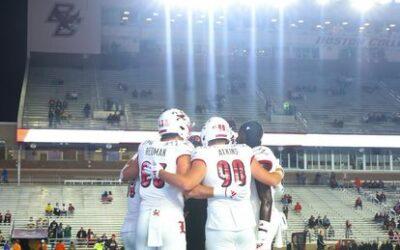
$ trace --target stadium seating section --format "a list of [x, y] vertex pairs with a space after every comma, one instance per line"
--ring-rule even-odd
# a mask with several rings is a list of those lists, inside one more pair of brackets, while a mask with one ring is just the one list
[[[282, 85], [276, 78], [276, 72], [259, 70], [257, 85], [251, 93], [246, 70], [239, 66], [233, 67], [234, 74], [225, 76], [217, 72], [216, 76], [217, 88], [216, 94], [224, 97], [223, 105], [219, 108], [216, 100], [209, 96], [209, 88], [207, 84], [207, 68], [199, 66], [196, 70], [195, 80], [197, 85], [191, 89], [187, 85], [186, 67], [179, 67], [174, 76], [175, 86], [171, 92], [175, 97], [175, 106], [184, 109], [192, 118], [197, 125], [197, 131], [203, 122], [212, 115], [218, 115], [233, 121], [238, 125], [250, 119], [255, 119], [263, 123], [266, 130], [271, 132], [350, 133], [390, 134], [400, 132], [400, 126], [389, 118], [385, 121], [376, 121], [366, 122], [362, 120], [367, 114], [378, 113], [390, 117], [399, 110], [400, 102], [395, 85], [396, 80], [368, 81], [351, 78], [346, 85], [337, 80], [345, 77], [333, 74], [318, 74], [308, 71], [286, 71]], [[104, 69], [99, 66], [82, 67], [54, 66], [43, 66], [32, 64], [29, 68], [28, 83], [26, 88], [22, 118], [22, 127], [31, 128], [45, 128], [49, 127], [48, 108], [48, 100], [53, 99], [64, 100], [67, 93], [76, 92], [79, 98], [69, 101], [66, 111], [71, 115], [68, 121], [64, 121], [56, 128], [152, 130], [156, 128], [155, 120], [163, 109], [167, 107], [167, 89], [165, 81], [165, 71], [163, 65], [132, 67], [121, 69]], [[93, 112], [104, 111], [107, 100], [119, 104], [124, 111], [119, 124], [109, 124], [100, 115], [86, 119], [83, 112], [84, 104], [89, 103]], [[296, 108], [292, 116], [282, 116], [283, 103], [288, 100]], [[142, 90], [151, 90], [152, 94], [146, 97], [139, 97]], [[196, 105], [204, 105], [204, 112], [196, 112]], [[334, 126], [335, 119], [343, 122], [343, 126]], [[139, 93], [137, 99], [132, 96], [134, 89]], [[266, 111], [266, 100], [272, 106]], [[124, 89], [119, 88], [121, 83]], [[237, 88], [234, 92], [231, 88]]]
[[[72, 203], [75, 207], [75, 212], [73, 216], [63, 217], [50, 217], [49, 221], [55, 220], [71, 226], [73, 240], [81, 226], [86, 230], [90, 228], [99, 237], [105, 232], [108, 236], [115, 232], [120, 243], [120, 228], [126, 212], [126, 185], [62, 185], [40, 184], [31, 185], [27, 184], [22, 186], [10, 185], [1, 186], [0, 199], [0, 211], [11, 210], [15, 227], [24, 228], [30, 217], [36, 218], [44, 218], [44, 209], [47, 202], [58, 203]], [[302, 232], [305, 228], [309, 216], [327, 215], [335, 231], [335, 239], [345, 238], [344, 225], [346, 218], [352, 222], [353, 228], [351, 238], [366, 242], [373, 240], [387, 240], [387, 232], [373, 222], [373, 215], [383, 207], [368, 201], [368, 191], [365, 197], [363, 210], [354, 210], [354, 201], [359, 195], [352, 189], [339, 190], [321, 186], [286, 186], [285, 193], [291, 194], [294, 203], [298, 201], [302, 204], [303, 208], [300, 214], [294, 213], [293, 204], [289, 210], [289, 228], [283, 237], [289, 241], [292, 232]], [[101, 204], [100, 197], [105, 190], [113, 192], [114, 201], [109, 204]], [[10, 233], [12, 226], [2, 225], [0, 228], [5, 236]], [[398, 194], [388, 194], [388, 205], [392, 202]], [[315, 240], [316, 232], [311, 230], [311, 240]], [[276, 206], [281, 207], [278, 196]]]

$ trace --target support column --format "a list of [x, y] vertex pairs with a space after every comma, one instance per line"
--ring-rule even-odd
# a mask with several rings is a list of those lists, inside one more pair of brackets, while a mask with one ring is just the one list
[[363, 169], [365, 172], [366, 168], [366, 156], [364, 152], [363, 154]]
[[334, 158], [334, 154], [332, 150], [331, 152], [331, 170], [334, 170], [334, 163], [335, 165]]
[[18, 186], [20, 185], [21, 175], [21, 157], [22, 145], [21, 143], [18, 147], [17, 162], [17, 182]]
[[390, 152], [389, 156], [390, 170], [393, 171], [393, 155], [391, 151]]
[[307, 164], [307, 154], [305, 150], [303, 154], [304, 169], [308, 169]]

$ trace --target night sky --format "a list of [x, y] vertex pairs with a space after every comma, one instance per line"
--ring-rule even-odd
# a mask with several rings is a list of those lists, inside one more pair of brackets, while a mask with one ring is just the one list
[[0, 44], [1, 51], [0, 58], [0, 74], [1, 78], [0, 103], [0, 121], [16, 121], [19, 101], [20, 91], [23, 79], [25, 65], [26, 51], [27, 13], [27, 0], [6, 0], [1, 2], [1, 10], [0, 21], [1, 19]]

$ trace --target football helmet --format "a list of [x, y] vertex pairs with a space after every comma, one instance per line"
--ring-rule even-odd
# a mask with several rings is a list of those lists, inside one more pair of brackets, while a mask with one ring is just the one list
[[192, 124], [189, 117], [181, 110], [177, 109], [173, 108], [175, 109], [169, 109], [165, 111], [159, 116], [158, 121], [158, 129], [159, 133], [161, 136], [167, 134], [177, 134], [184, 139], [188, 139], [190, 136], [191, 130], [192, 128]]
[[220, 117], [211, 117], [205, 124], [202, 129], [201, 134], [201, 138], [203, 146], [208, 146], [208, 143], [213, 140], [218, 139], [226, 139], [230, 143], [233, 136], [233, 132], [229, 125], [227, 121]]

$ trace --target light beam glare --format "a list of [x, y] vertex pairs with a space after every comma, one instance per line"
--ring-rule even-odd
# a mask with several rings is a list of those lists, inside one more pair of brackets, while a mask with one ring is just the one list
[[173, 66], [172, 45], [171, 30], [170, 11], [170, 7], [169, 5], [165, 5], [165, 36], [166, 66], [166, 83], [167, 87], [166, 96], [167, 103], [166, 103], [168, 108], [175, 107], [175, 94], [174, 89], [175, 91], [174, 74]]
[[214, 108], [216, 104], [216, 74], [215, 51], [215, 37], [214, 32], [215, 34], [214, 27], [214, 12], [211, 8], [208, 12], [208, 60], [207, 83], [207, 92], [209, 100], [208, 100], [210, 105], [209, 105], [213, 110], [211, 111], [215, 111]]
[[283, 9], [279, 9], [279, 23], [278, 36], [278, 40], [277, 47], [278, 45], [277, 64], [277, 73], [276, 78], [279, 86], [278, 93], [278, 99], [279, 97], [278, 103], [280, 103], [284, 101], [284, 87], [285, 89], [284, 82], [284, 64], [285, 56], [284, 52], [285, 46], [284, 32], [285, 24], [284, 11]]
[[[249, 62], [248, 64], [249, 68], [248, 73], [249, 79], [248, 84], [249, 82], [249, 98], [248, 99], [250, 103], [249, 104], [250, 107], [255, 107], [256, 105], [257, 82], [257, 27], [256, 8], [254, 5], [251, 10], [251, 20], [250, 37], [250, 41]], [[252, 112], [253, 117], [251, 118], [253, 119], [257, 118], [256, 117], [257, 112]]]
[[189, 93], [189, 95], [187, 95], [187, 102], [189, 105], [191, 114], [192, 113], [194, 113], [196, 104], [197, 103], [196, 98], [196, 89], [195, 72], [194, 61], [194, 57], [193, 28], [193, 15], [192, 10], [189, 9], [187, 13], [187, 47], [187, 86]]
[[230, 75], [229, 66], [229, 50], [228, 43], [229, 45], [228, 26], [228, 21], [229, 23], [228, 16], [228, 12], [226, 8], [223, 11], [224, 20], [223, 25], [223, 48], [222, 46], [223, 54], [222, 58], [224, 81], [223, 79], [224, 87], [228, 92], [229, 84], [229, 73]]

